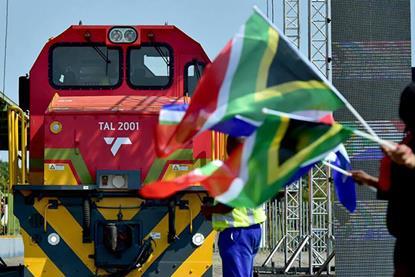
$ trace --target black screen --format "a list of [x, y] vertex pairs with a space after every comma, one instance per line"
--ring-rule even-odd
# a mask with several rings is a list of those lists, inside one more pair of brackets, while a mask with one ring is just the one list
[[[411, 81], [410, 9], [410, 0], [331, 0], [332, 36], [332, 81], [337, 88], [350, 102], [381, 138], [398, 142], [402, 139], [403, 127], [399, 120], [398, 113], [399, 96], [404, 87]], [[348, 213], [337, 201], [334, 210], [335, 218], [336, 276], [393, 276], [393, 238], [389, 234], [385, 225], [385, 216], [387, 203], [376, 199], [376, 193], [367, 188], [359, 186], [357, 211], [353, 214]], [[345, 143], [354, 169], [363, 169], [376, 176], [379, 172], [379, 164], [382, 154], [377, 144], [356, 136]], [[345, 124], [364, 130], [362, 126], [348, 110], [344, 109], [335, 113], [335, 118]]]

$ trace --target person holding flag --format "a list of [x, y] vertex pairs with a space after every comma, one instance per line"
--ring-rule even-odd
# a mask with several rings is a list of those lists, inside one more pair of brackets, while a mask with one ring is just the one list
[[[212, 206], [206, 205], [202, 206], [202, 212], [207, 219], [211, 219], [213, 228], [220, 233], [218, 243], [219, 251], [222, 261], [222, 270], [223, 276], [236, 277], [251, 277], [253, 273], [254, 258], [259, 249], [261, 238], [261, 228], [260, 224], [266, 220], [265, 210], [261, 207], [255, 208], [234, 208], [218, 202]], [[226, 146], [228, 156], [238, 147], [242, 145], [242, 139], [228, 136]]]
[[378, 198], [384, 199], [388, 200], [387, 221], [387, 226], [390, 234], [396, 238], [394, 256], [394, 263], [395, 271], [394, 276], [404, 277], [405, 276], [415, 276], [415, 270], [412, 264], [412, 223], [411, 219], [414, 213], [413, 198], [415, 194], [415, 157], [414, 153], [415, 149], [415, 140], [414, 136], [415, 132], [415, 83], [410, 83], [403, 91], [401, 95], [399, 109], [399, 115], [405, 126], [405, 137], [401, 144], [397, 145], [395, 149], [384, 147], [382, 148], [386, 155], [381, 161], [380, 174], [379, 178], [372, 176], [361, 170], [351, 171], [353, 178], [358, 182], [363, 183], [378, 189]]

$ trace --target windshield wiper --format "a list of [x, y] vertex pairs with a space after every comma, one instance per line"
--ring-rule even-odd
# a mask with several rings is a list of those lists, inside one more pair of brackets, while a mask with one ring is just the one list
[[168, 56], [164, 54], [161, 49], [158, 45], [154, 45], [154, 46], [156, 49], [156, 50], [159, 54], [166, 64], [168, 66], [170, 66], [170, 63], [167, 57]]
[[104, 60], [105, 64], [105, 72], [107, 77], [108, 73], [108, 64], [112, 62], [108, 59], [108, 47], [107, 49], [106, 47], [106, 51], [107, 53], [105, 54], [103, 53], [101, 49], [100, 49], [96, 46], [92, 46], [93, 48], [102, 59]]
[[199, 68], [199, 64], [196, 60], [194, 63], [194, 64], [197, 81], [198, 79], [199, 81], [201, 77], [201, 73]]
[[107, 55], [104, 54], [101, 49], [100, 49], [96, 46], [92, 46], [93, 48], [97, 53], [106, 63], [107, 64], [111, 63], [111, 62], [108, 58], [108, 47], [107, 50]]

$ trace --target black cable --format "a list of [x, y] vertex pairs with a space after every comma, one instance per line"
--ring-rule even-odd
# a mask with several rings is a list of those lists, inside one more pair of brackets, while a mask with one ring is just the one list
[[5, 32], [4, 45], [4, 49], [3, 74], [3, 88], [2, 92], [3, 98], [4, 100], [5, 92], [6, 72], [7, 56], [7, 47], [8, 29], [8, 18], [9, 6], [9, 2], [10, 1], [6, 0], [6, 6], [5, 25]]
[[137, 256], [135, 260], [128, 268], [124, 269], [117, 270], [116, 272], [112, 273], [109, 274], [108, 277], [119, 277], [128, 275], [131, 271], [137, 268], [140, 268], [148, 259], [153, 252], [154, 250], [152, 246], [152, 242], [153, 243], [155, 244], [154, 240], [150, 237], [148, 239], [144, 240], [144, 241], [141, 247], [138, 252]]
[[267, 16], [269, 19], [269, 5], [268, 0], [266, 0], [267, 2]]

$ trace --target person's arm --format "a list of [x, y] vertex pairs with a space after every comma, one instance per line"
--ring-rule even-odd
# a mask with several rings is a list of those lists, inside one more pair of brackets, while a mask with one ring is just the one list
[[378, 188], [379, 180], [378, 178], [373, 176], [369, 174], [364, 171], [360, 170], [353, 170], [349, 172], [352, 174], [353, 179], [357, 182], [361, 184], [365, 184], [373, 187]]
[[210, 205], [202, 205], [201, 208], [201, 212], [205, 217], [207, 220], [211, 220], [212, 216], [213, 213], [220, 214], [225, 214], [231, 212], [233, 209], [234, 208], [221, 203], [218, 203], [212, 206]]
[[212, 207], [213, 209], [213, 213], [224, 214], [231, 212], [234, 208], [221, 203], [218, 203]]

